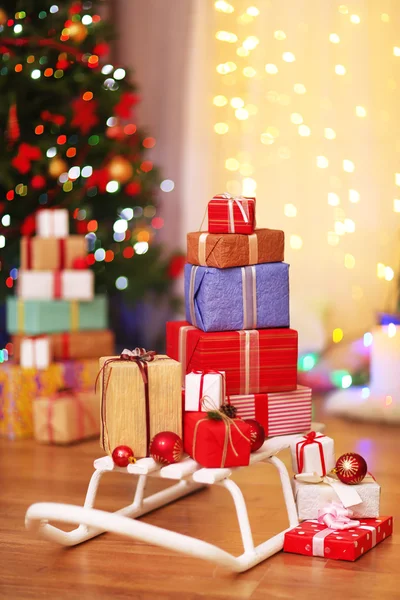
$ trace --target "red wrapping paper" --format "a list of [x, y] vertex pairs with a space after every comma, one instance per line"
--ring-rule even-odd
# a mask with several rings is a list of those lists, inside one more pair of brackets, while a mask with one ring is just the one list
[[[349, 530], [340, 531], [327, 528], [324, 524], [320, 524], [316, 521], [305, 521], [285, 534], [284, 543], [284, 551], [309, 556], [318, 556], [338, 560], [354, 561], [393, 533], [393, 517], [382, 516], [376, 519], [365, 519], [360, 522], [360, 526]], [[372, 528], [372, 531], [367, 528]]]
[[[187, 412], [184, 416], [184, 451], [201, 465], [208, 468], [215, 468], [248, 466], [250, 458], [250, 426], [240, 419], [234, 419], [235, 424], [239, 428], [243, 435], [241, 435], [233, 424], [229, 425], [221, 420], [208, 419], [206, 412]], [[232, 444], [230, 443], [227, 428], [230, 427]], [[226, 445], [226, 454], [224, 460], [224, 449]]]
[[237, 417], [244, 419], [256, 419], [264, 428], [267, 436], [273, 436], [298, 433], [309, 431], [311, 427], [312, 407], [312, 389], [302, 386], [297, 386], [297, 390], [286, 392], [263, 394], [241, 395], [233, 395], [229, 396], [229, 402], [237, 408]]
[[[192, 326], [185, 321], [167, 322], [166, 337], [167, 355], [183, 364], [183, 375], [193, 370], [202, 371], [211, 369], [226, 372], [226, 394], [252, 394], [295, 390], [297, 386], [297, 368], [298, 336], [296, 331], [288, 328], [221, 332], [204, 332]], [[248, 335], [250, 340], [249, 348], [245, 347]]]
[[217, 195], [208, 203], [208, 229], [209, 233], [230, 233], [253, 234], [255, 227], [255, 197], [246, 197], [248, 208], [248, 222], [246, 223], [238, 204], [234, 201], [232, 205], [233, 217], [233, 231], [232, 228], [232, 222], [230, 225], [229, 202], [228, 198], [221, 199], [223, 196]]

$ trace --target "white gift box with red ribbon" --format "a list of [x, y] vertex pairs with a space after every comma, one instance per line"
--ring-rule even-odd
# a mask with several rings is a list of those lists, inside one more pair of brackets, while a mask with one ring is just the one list
[[51, 361], [50, 340], [48, 336], [40, 336], [33, 338], [29, 337], [22, 339], [20, 347], [20, 363], [23, 368], [47, 369]]
[[93, 272], [89, 270], [64, 270], [60, 271], [19, 271], [17, 291], [19, 297], [26, 300], [32, 300], [59, 299], [89, 301], [93, 299], [94, 295], [94, 281]]
[[207, 406], [213, 405], [217, 409], [224, 403], [225, 397], [225, 372], [221, 371], [194, 371], [187, 374], [185, 378], [185, 411], [206, 411], [208, 410], [202, 401], [203, 397], [208, 399]]
[[336, 463], [334, 448], [334, 443], [333, 439], [320, 433], [312, 431], [305, 436], [298, 439], [291, 443], [292, 464], [294, 473], [315, 473], [320, 476], [323, 477], [335, 467]]
[[63, 238], [69, 236], [69, 214], [67, 209], [60, 209], [42, 209], [36, 212], [36, 232], [39, 237], [52, 237]]

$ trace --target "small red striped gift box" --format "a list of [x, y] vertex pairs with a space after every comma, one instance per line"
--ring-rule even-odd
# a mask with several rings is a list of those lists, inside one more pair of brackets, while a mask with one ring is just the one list
[[230, 403], [237, 408], [237, 417], [244, 419], [256, 419], [264, 428], [267, 436], [272, 436], [296, 433], [308, 431], [311, 426], [312, 402], [312, 391], [310, 387], [298, 386], [296, 390], [283, 392], [246, 395], [232, 395], [228, 397]]
[[208, 229], [209, 233], [229, 233], [252, 234], [255, 228], [255, 197], [234, 197], [226, 193], [214, 196], [208, 205]]

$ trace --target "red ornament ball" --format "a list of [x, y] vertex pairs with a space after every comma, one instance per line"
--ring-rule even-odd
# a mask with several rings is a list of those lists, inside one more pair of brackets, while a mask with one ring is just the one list
[[85, 257], [78, 257], [73, 260], [72, 268], [75, 269], [82, 270], [87, 269], [88, 265], [87, 258]]
[[122, 445], [115, 448], [112, 453], [112, 458], [115, 464], [120, 467], [127, 467], [129, 463], [134, 463], [135, 461], [134, 455], [132, 450], [129, 446]]
[[181, 438], [176, 433], [168, 431], [157, 433], [150, 443], [150, 455], [154, 460], [162, 465], [166, 465], [176, 463], [182, 459], [183, 453], [183, 444]]
[[250, 433], [251, 451], [252, 453], [259, 449], [263, 444], [265, 440], [265, 431], [263, 427], [257, 420], [253, 419], [245, 419], [244, 422], [250, 425]]
[[40, 189], [46, 186], [46, 178], [41, 175], [35, 175], [34, 177], [33, 175], [31, 182], [31, 186], [35, 189]]
[[340, 456], [336, 463], [335, 472], [341, 482], [350, 485], [359, 484], [366, 476], [368, 469], [365, 459], [360, 454], [350, 452]]

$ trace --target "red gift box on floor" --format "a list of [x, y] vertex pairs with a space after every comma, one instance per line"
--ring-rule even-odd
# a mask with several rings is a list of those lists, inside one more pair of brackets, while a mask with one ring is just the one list
[[208, 204], [208, 229], [209, 233], [230, 233], [253, 234], [255, 227], [255, 197], [234, 197], [229, 194], [221, 194], [215, 196]]
[[298, 386], [296, 390], [292, 391], [276, 393], [245, 395], [232, 395], [228, 397], [229, 402], [237, 408], [237, 417], [244, 419], [256, 419], [264, 428], [267, 436], [272, 436], [297, 433], [308, 431], [311, 427], [312, 409], [312, 391], [310, 387]]
[[250, 426], [240, 419], [216, 420], [208, 417], [206, 412], [187, 412], [184, 416], [184, 450], [203, 467], [214, 468], [248, 466], [250, 458]]
[[263, 392], [277, 392], [297, 390], [297, 370], [298, 336], [297, 331], [288, 328], [232, 331], [224, 332], [204, 332], [185, 321], [167, 322], [166, 339], [167, 355], [183, 364], [182, 372], [183, 376], [182, 386], [184, 387], [184, 375], [192, 371], [202, 371], [211, 370], [224, 371], [226, 376], [226, 394], [255, 394]]
[[316, 556], [339, 560], [354, 561], [393, 533], [393, 517], [381, 517], [375, 519], [365, 519], [360, 522], [360, 526], [347, 530], [334, 530], [327, 528], [324, 524], [320, 524], [316, 521], [305, 521], [293, 529], [285, 533], [284, 544], [284, 551], [311, 556]]

